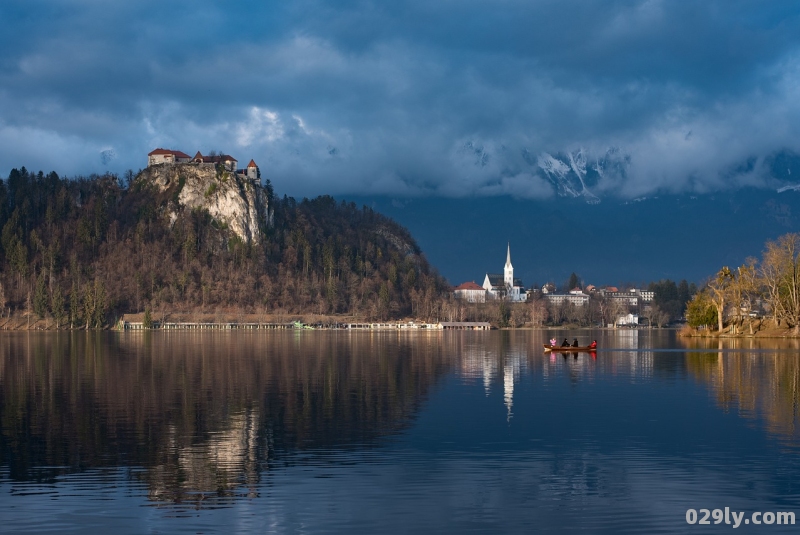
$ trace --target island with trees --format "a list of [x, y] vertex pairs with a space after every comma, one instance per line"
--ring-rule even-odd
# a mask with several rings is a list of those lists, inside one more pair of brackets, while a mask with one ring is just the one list
[[694, 297], [687, 306], [686, 317], [689, 328], [683, 332], [687, 335], [717, 336], [800, 336], [800, 233], [789, 233], [767, 242], [761, 258], [748, 258], [741, 266], [733, 267], [723, 266]]

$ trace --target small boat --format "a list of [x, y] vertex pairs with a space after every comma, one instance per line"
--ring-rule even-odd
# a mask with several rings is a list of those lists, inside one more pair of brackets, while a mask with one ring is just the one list
[[596, 352], [598, 347], [584, 346], [582, 347], [564, 346], [544, 344], [544, 348], [545, 352], [553, 351], [560, 352]]

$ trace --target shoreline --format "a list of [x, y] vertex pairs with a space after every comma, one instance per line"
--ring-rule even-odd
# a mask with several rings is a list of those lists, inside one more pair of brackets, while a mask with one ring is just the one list
[[[427, 322], [410, 318], [380, 321], [375, 321], [353, 316], [314, 314], [252, 314], [224, 311], [205, 313], [159, 312], [152, 313], [154, 327], [143, 328], [144, 313], [124, 314], [113, 324], [108, 324], [100, 328], [86, 329], [84, 325], [71, 327], [67, 324], [57, 327], [54, 318], [39, 319], [24, 313], [0, 318], [0, 330], [9, 331], [127, 331], [184, 331], [207, 330], [379, 330], [387, 331], [475, 330], [475, 325], [482, 324], [477, 330], [540, 331], [578, 331], [582, 330], [623, 331], [677, 330], [679, 337], [687, 339], [724, 340], [757, 339], [800, 339], [800, 334], [793, 333], [793, 328], [764, 328], [760, 324], [753, 334], [710, 331], [698, 331], [679, 326], [654, 329], [646, 326], [630, 327], [590, 327], [570, 325], [544, 326], [498, 327], [487, 322], [468, 322], [471, 326], [452, 327], [456, 322], [435, 321]], [[442, 324], [451, 325], [443, 329]]]

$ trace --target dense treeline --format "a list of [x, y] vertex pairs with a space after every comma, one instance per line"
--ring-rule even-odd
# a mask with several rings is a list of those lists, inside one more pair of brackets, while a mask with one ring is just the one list
[[[189, 312], [236, 311], [254, 313], [344, 313], [379, 319], [413, 314], [424, 318], [435, 313], [446, 288], [445, 281], [431, 269], [406, 229], [370, 209], [324, 197], [313, 199], [274, 198], [268, 183], [270, 209], [274, 211], [273, 223], [262, 229], [265, 238], [258, 244], [246, 243], [203, 210], [180, 209], [176, 190], [160, 191], [129, 173], [124, 182], [114, 175], [63, 180], [55, 173], [30, 173], [24, 168], [11, 170], [7, 180], [0, 182], [0, 308], [4, 314], [23, 311], [35, 316], [53, 318], [58, 325], [100, 327], [122, 313], [166, 309]], [[177, 212], [180, 217], [170, 222], [168, 212]]]
[[687, 309], [687, 320], [692, 327], [703, 328], [715, 326], [720, 333], [727, 327], [734, 334], [741, 333], [754, 334], [754, 329], [767, 327], [791, 328], [795, 335], [800, 334], [800, 233], [790, 233], [768, 242], [761, 258], [748, 258], [743, 265], [732, 269], [727, 266], [721, 268], [716, 274], [694, 298]]

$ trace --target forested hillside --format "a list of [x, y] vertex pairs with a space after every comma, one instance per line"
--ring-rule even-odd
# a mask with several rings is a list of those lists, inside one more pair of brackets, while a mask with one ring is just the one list
[[144, 177], [128, 175], [124, 181], [113, 175], [63, 180], [55, 173], [30, 173], [24, 168], [12, 170], [6, 180], [0, 182], [0, 267], [0, 307], [5, 315], [24, 312], [40, 317], [52, 317], [60, 326], [103, 326], [122, 313], [161, 309], [189, 312], [238, 311], [249, 313], [343, 313], [378, 319], [409, 315], [428, 316], [448, 289], [444, 280], [432, 270], [407, 230], [369, 208], [337, 201], [327, 196], [311, 199], [276, 198], [267, 182], [270, 220], [264, 221], [260, 243], [246, 242], [202, 209], [179, 206], [180, 185], [162, 191]]

